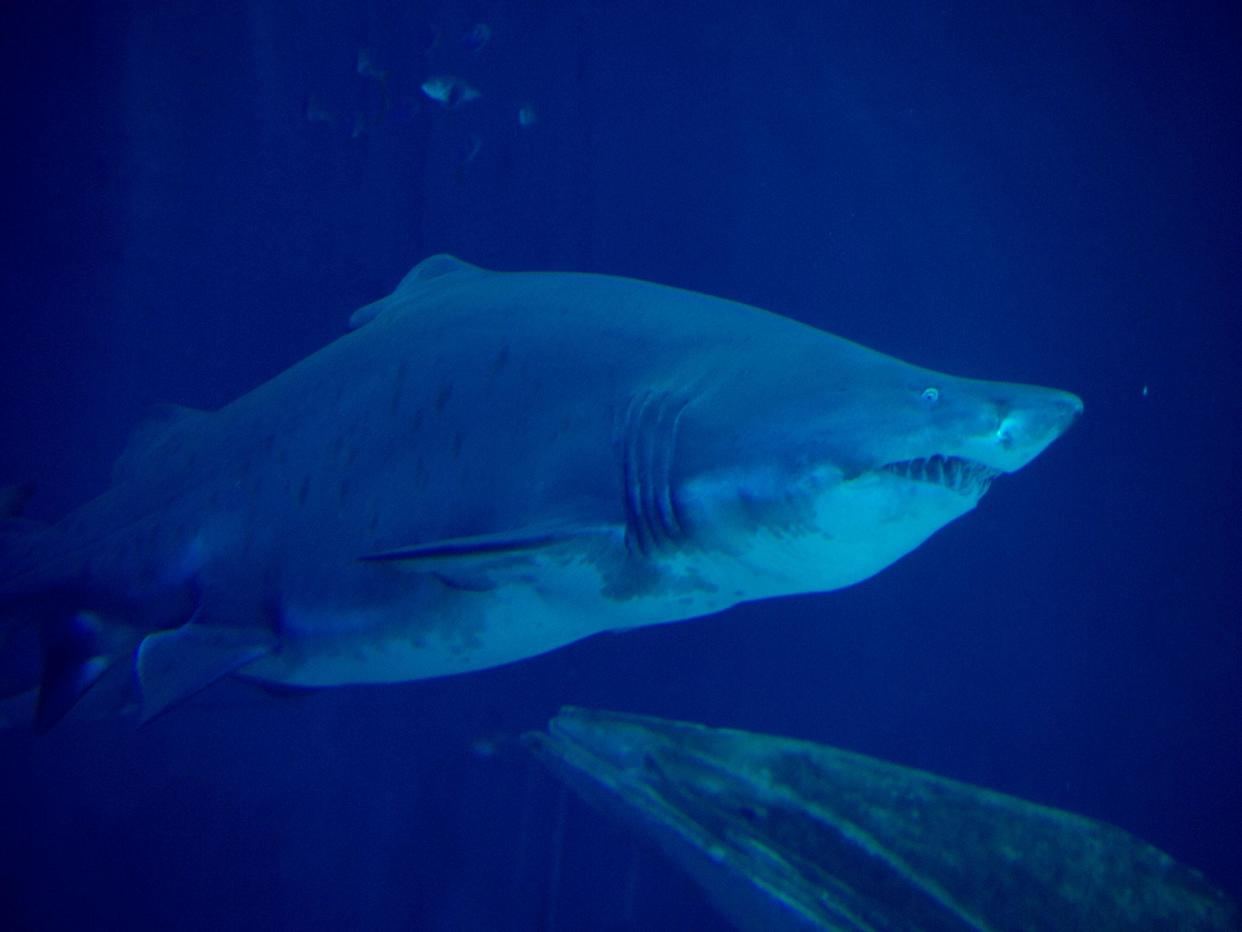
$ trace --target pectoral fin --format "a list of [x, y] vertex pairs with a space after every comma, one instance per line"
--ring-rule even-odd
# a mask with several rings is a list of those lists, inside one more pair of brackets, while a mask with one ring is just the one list
[[527, 529], [495, 534], [450, 538], [368, 553], [358, 558], [362, 562], [395, 562], [426, 565], [428, 571], [445, 567], [480, 566], [508, 558], [532, 556], [555, 547], [576, 544], [598, 543], [610, 538], [617, 538], [621, 532], [619, 528], [606, 525], [561, 526]]
[[135, 653], [134, 668], [141, 692], [142, 722], [147, 722], [164, 711], [268, 652], [272, 646], [272, 638], [267, 633], [250, 628], [238, 628], [196, 623], [194, 619], [180, 627], [151, 634], [143, 639]]

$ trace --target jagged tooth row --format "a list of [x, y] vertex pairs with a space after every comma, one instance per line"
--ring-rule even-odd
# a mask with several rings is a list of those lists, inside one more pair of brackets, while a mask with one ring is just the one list
[[948, 457], [938, 454], [928, 457], [921, 457], [887, 465], [885, 469], [905, 478], [935, 482], [963, 492], [968, 491], [977, 486], [979, 495], [985, 494], [998, 472], [982, 464], [957, 457]]

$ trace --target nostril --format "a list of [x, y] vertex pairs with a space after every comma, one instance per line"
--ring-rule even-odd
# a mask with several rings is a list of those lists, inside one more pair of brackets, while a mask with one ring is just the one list
[[1013, 444], [1013, 429], [1014, 425], [1011, 418], [1006, 417], [1000, 423], [996, 431], [995, 436], [998, 443], [1004, 448], [1010, 448]]

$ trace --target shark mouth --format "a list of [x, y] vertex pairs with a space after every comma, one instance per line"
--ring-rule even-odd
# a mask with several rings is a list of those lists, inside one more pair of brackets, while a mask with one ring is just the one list
[[925, 482], [942, 486], [957, 492], [977, 498], [985, 494], [991, 483], [1002, 472], [976, 461], [960, 457], [936, 454], [929, 457], [922, 457], [885, 464], [882, 470], [913, 481]]

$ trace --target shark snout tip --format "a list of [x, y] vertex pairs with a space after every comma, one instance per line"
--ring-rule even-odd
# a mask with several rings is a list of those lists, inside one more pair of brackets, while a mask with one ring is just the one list
[[1077, 395], [1069, 392], [1063, 392], [1059, 404], [1063, 425], [1063, 429], [1067, 429], [1074, 424], [1083, 413], [1085, 408], [1083, 400]]

